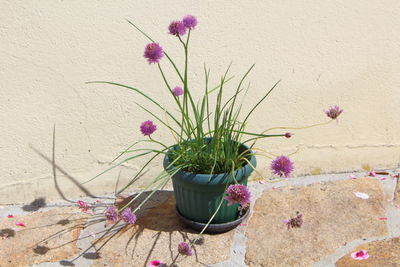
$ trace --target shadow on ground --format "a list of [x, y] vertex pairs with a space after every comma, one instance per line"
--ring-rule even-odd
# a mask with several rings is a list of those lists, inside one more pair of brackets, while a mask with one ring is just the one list
[[[126, 225], [121, 222], [113, 225], [106, 225], [104, 214], [104, 206], [96, 209], [97, 214], [92, 215], [91, 220], [83, 222], [79, 219], [72, 219], [70, 215], [50, 218], [53, 223], [22, 230], [10, 235], [19, 236], [21, 231], [36, 230], [31, 232], [32, 236], [37, 235], [39, 230], [47, 229], [46, 234], [41, 234], [41, 239], [34, 238], [34, 243], [25, 244], [31, 253], [35, 255], [36, 262], [57, 261], [64, 266], [74, 266], [78, 259], [95, 262], [101, 266], [105, 264], [112, 265], [133, 266], [147, 266], [149, 261], [160, 259], [169, 266], [190, 266], [196, 262], [200, 263], [196, 247], [194, 249], [194, 256], [190, 257], [190, 263], [186, 262], [186, 257], [180, 256], [177, 250], [177, 245], [183, 241], [188, 242], [198, 237], [196, 233], [186, 228], [178, 219], [175, 212], [175, 199], [172, 191], [161, 191], [155, 193], [142, 207], [136, 214], [139, 220], [133, 225]], [[98, 200], [89, 190], [56, 163], [55, 140], [56, 133], [54, 125], [53, 133], [52, 154], [50, 158], [38, 149], [31, 147], [37, 154], [51, 165], [55, 188], [63, 199], [71, 203], [76, 202], [67, 198], [63, 191], [56, 173], [60, 172], [75, 185], [77, 189], [85, 195]], [[21, 208], [25, 211], [37, 211], [46, 206], [45, 198], [39, 198]], [[145, 192], [131, 204], [133, 210], [144, 199], [152, 192]], [[75, 254], [65, 253], [63, 258], [51, 256], [55, 250], [61, 251], [69, 248], [69, 252], [75, 251]], [[135, 195], [129, 197], [117, 199], [116, 204], [120, 207], [129, 202]], [[77, 245], [78, 240], [90, 240], [84, 248], [78, 254]], [[219, 253], [207, 243], [209, 253]], [[71, 237], [63, 240], [60, 236], [66, 236], [69, 232]], [[69, 207], [76, 210], [75, 214], [80, 212], [78, 207]], [[6, 227], [1, 235], [8, 235]], [[84, 235], [80, 234], [83, 228], [87, 228]], [[202, 242], [197, 242], [198, 246], [203, 247]], [[58, 240], [56, 245], [53, 240]]]
[[[136, 266], [147, 266], [150, 260], [161, 260], [169, 266], [187, 266], [196, 262], [201, 263], [198, 256], [197, 248], [204, 246], [202, 242], [197, 242], [193, 252], [194, 256], [190, 257], [190, 264], [187, 263], [187, 258], [178, 254], [177, 245], [183, 241], [188, 242], [198, 237], [197, 233], [187, 228], [177, 217], [175, 211], [175, 199], [172, 191], [157, 191], [145, 204], [137, 214], [138, 218], [137, 222], [133, 225], [127, 225], [123, 227], [116, 226], [109, 234], [95, 241], [95, 245], [97, 253], [100, 258], [96, 259], [98, 264], [124, 265], [133, 264]], [[116, 204], [119, 207], [123, 207], [136, 196], [129, 196], [131, 197], [117, 199]], [[146, 192], [131, 204], [132, 208], [136, 207], [141, 200], [147, 197], [150, 192]]]
[[37, 211], [41, 208], [47, 207], [46, 206], [46, 199], [42, 197], [36, 199], [29, 204], [23, 206], [22, 209], [23, 210], [29, 212]]

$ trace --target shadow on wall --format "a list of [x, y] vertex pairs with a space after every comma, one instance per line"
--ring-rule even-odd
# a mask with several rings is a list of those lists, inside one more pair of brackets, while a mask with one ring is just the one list
[[56, 129], [54, 124], [53, 130], [52, 157], [51, 159], [37, 149], [33, 147], [31, 147], [37, 154], [49, 163], [51, 164], [55, 188], [61, 197], [63, 199], [70, 202], [74, 202], [76, 201], [69, 200], [64, 194], [58, 182], [57, 175], [57, 170], [63, 174], [66, 177], [82, 192], [87, 196], [95, 198], [95, 196], [85, 187], [73, 177], [64, 170], [59, 166], [56, 164], [55, 159], [55, 149]]

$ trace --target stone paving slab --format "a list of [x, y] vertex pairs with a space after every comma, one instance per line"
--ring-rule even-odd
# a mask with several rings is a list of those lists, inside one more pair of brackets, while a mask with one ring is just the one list
[[[206, 235], [203, 244], [196, 245], [194, 256], [190, 257], [177, 256], [177, 243], [197, 237], [197, 233], [188, 230], [181, 224], [175, 215], [175, 204], [172, 191], [158, 191], [143, 207], [137, 214], [139, 219], [136, 225], [125, 227], [121, 224], [105, 226], [104, 209], [115, 201], [121, 205], [121, 201], [126, 201], [126, 197], [116, 199], [113, 195], [102, 196], [96, 199], [88, 198], [82, 200], [95, 204], [94, 215], [90, 216], [81, 212], [76, 204], [72, 208], [70, 202], [45, 203], [45, 199], [37, 199], [26, 205], [0, 206], [0, 267], [18, 266], [45, 267], [74, 266], [146, 266], [150, 260], [161, 260], [171, 267], [202, 266], [217, 267], [276, 266], [299, 266], [334, 267], [336, 262], [351, 266], [393, 266], [398, 260], [396, 253], [400, 255], [400, 249], [396, 238], [400, 237], [400, 209], [396, 204], [399, 186], [396, 190], [397, 179], [391, 177], [359, 178], [366, 173], [345, 173], [339, 174], [296, 177], [270, 184], [251, 183], [250, 187], [253, 198], [252, 213], [250, 220], [244, 223], [235, 230], [222, 235]], [[295, 216], [297, 210], [304, 214], [304, 222], [301, 228], [287, 230], [283, 220]], [[368, 261], [356, 261], [347, 256], [360, 248], [368, 248], [372, 265], [365, 265]], [[369, 195], [368, 200], [355, 197], [354, 192], [362, 192]], [[16, 221], [26, 222], [26, 227], [15, 226]], [[16, 215], [16, 218], [6, 218], [9, 213]], [[367, 247], [359, 246], [367, 243], [375, 244]], [[393, 169], [390, 173], [399, 173]], [[136, 200], [133, 207], [139, 204]]]
[[[376, 241], [361, 245], [356, 248], [350, 253], [340, 259], [336, 263], [336, 267], [382, 267], [393, 267], [400, 266], [400, 237], [396, 237], [380, 241]], [[369, 255], [369, 258], [365, 260], [356, 260], [351, 257], [351, 253], [361, 250], [366, 250]]]
[[[79, 213], [76, 207], [68, 207], [64, 208], [58, 208], [43, 212], [35, 212], [28, 215], [16, 216], [13, 218], [4, 218], [0, 219], [0, 267], [20, 267], [43, 262], [56, 262], [75, 255], [78, 251], [76, 243], [82, 229], [88, 216], [87, 214]], [[26, 226], [17, 226], [16, 222], [23, 222]]]
[[397, 178], [397, 183], [395, 188], [394, 197], [394, 204], [396, 205], [400, 205], [400, 178]]
[[94, 242], [96, 249], [100, 249], [98, 253], [100, 257], [92, 262], [91, 267], [110, 266], [146, 266], [152, 260], [160, 260], [170, 266], [178, 267], [195, 266], [202, 266], [225, 261], [229, 259], [230, 255], [230, 250], [233, 240], [234, 231], [217, 235], [204, 235], [204, 241], [200, 244], [194, 246], [193, 256], [189, 257], [179, 255], [177, 249], [177, 245], [183, 241], [187, 242], [198, 237], [197, 233], [188, 229], [180, 222], [175, 214], [175, 199], [172, 192], [168, 192], [169, 196], [165, 201], [160, 203], [156, 206], [148, 209], [146, 213], [141, 216], [135, 225], [127, 226], [122, 228], [116, 233], [114, 233], [110, 236]]
[[[247, 235], [247, 246], [246, 263], [250, 266], [310, 266], [322, 258], [332, 253], [340, 247], [353, 240], [369, 237], [388, 235], [386, 221], [378, 219], [385, 217], [384, 198], [380, 183], [375, 179], [363, 178], [354, 180], [346, 180], [313, 184], [303, 187], [286, 187], [275, 190], [266, 190], [255, 203], [253, 213], [248, 224]], [[295, 215], [298, 210], [304, 215], [304, 222], [302, 227], [288, 230], [283, 221]], [[362, 192], [369, 195], [369, 199], [362, 199], [355, 196], [354, 192]]]

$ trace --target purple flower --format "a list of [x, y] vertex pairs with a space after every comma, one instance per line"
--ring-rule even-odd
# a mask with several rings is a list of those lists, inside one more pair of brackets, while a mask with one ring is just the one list
[[140, 130], [144, 136], [149, 136], [157, 130], [157, 127], [152, 121], [148, 120], [144, 122], [140, 125]]
[[178, 248], [178, 252], [183, 255], [190, 256], [193, 254], [192, 249], [189, 244], [185, 242], [181, 242], [180, 244], [179, 242]]
[[228, 206], [230, 206], [235, 203], [241, 203], [239, 204], [243, 207], [250, 203], [250, 199], [251, 195], [248, 189], [245, 185], [238, 184], [234, 184], [229, 186], [226, 192], [227, 192], [227, 196], [225, 198], [228, 202]]
[[329, 118], [333, 119], [337, 119], [337, 118], [343, 111], [344, 110], [339, 107], [340, 106], [334, 105], [336, 106], [331, 107], [327, 110], [324, 111]]
[[127, 208], [122, 212], [121, 217], [125, 222], [129, 224], [133, 224], [135, 223], [137, 218], [135, 214], [132, 212], [131, 208]]
[[283, 176], [288, 177], [293, 170], [293, 164], [289, 158], [285, 156], [282, 155], [273, 160], [271, 164], [271, 168], [273, 171], [273, 173], [282, 177]]
[[177, 86], [172, 90], [174, 96], [177, 97], [182, 95], [183, 93], [183, 89], [181, 87]]
[[118, 220], [118, 214], [114, 206], [111, 206], [107, 208], [104, 214], [105, 214], [105, 216], [108, 221], [115, 222]]
[[178, 36], [182, 36], [186, 33], [186, 29], [184, 23], [180, 21], [174, 21], [172, 22], [171, 22], [168, 28], [170, 34], [173, 35]]
[[158, 63], [160, 60], [164, 55], [164, 53], [162, 47], [157, 43], [150, 43], [146, 45], [144, 53], [144, 57], [148, 59], [149, 64], [154, 63]]
[[191, 15], [186, 15], [183, 19], [183, 21], [182, 21], [184, 25], [187, 29], [191, 29], [193, 30], [197, 24], [198, 23], [196, 17], [195, 17]]

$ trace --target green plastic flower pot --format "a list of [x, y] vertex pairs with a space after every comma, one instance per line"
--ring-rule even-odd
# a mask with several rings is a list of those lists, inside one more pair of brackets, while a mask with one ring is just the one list
[[[230, 178], [228, 173], [223, 173], [211, 175], [207, 174], [199, 174], [182, 171], [179, 171], [172, 175], [173, 187], [176, 200], [176, 206], [180, 214], [190, 220], [201, 223], [207, 223], [213, 215], [217, 209], [221, 200], [224, 196], [225, 190], [229, 184], [234, 184], [234, 180]], [[227, 201], [224, 199], [222, 205], [218, 212], [213, 219], [211, 223], [216, 224], [231, 222], [237, 220], [239, 216], [239, 204], [227, 205]], [[241, 184], [247, 185], [248, 178], [254, 169], [247, 163], [246, 165], [235, 171], [234, 173], [236, 181]], [[249, 160], [252, 166], [256, 168], [256, 158], [250, 150], [251, 157]], [[163, 163], [165, 170], [170, 164], [170, 160], [167, 153]], [[246, 145], [240, 144], [239, 153], [249, 149]]]

